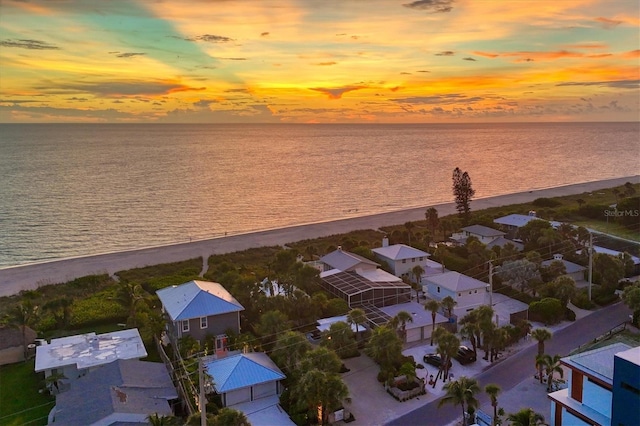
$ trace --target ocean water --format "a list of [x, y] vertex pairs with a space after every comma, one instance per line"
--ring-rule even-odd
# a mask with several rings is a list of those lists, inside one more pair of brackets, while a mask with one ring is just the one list
[[451, 201], [451, 174], [455, 166], [469, 172], [477, 198], [562, 185], [640, 174], [640, 123], [525, 123], [519, 124], [365, 125], [297, 125], [293, 124], [215, 125], [130, 124], [0, 124], [0, 267], [75, 256], [108, 252], [224, 235], [378, 213]]

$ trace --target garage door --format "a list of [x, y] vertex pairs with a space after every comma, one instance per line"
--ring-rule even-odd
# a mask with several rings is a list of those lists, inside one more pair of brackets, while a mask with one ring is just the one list
[[251, 400], [251, 390], [248, 386], [247, 388], [240, 389], [235, 391], [229, 392], [226, 395], [226, 406], [230, 406], [244, 402], [247, 402]]
[[254, 400], [269, 396], [276, 395], [276, 382], [270, 382], [254, 386], [253, 391], [253, 398]]
[[417, 327], [415, 328], [407, 329], [406, 340], [407, 343], [413, 342], [420, 341], [422, 337], [421, 333], [422, 329], [421, 327]]

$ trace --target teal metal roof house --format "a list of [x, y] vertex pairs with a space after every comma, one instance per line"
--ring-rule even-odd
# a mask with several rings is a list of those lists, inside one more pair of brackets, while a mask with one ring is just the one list
[[208, 373], [212, 377], [213, 387], [216, 392], [221, 395], [224, 406], [230, 406], [276, 395], [280, 395], [282, 389], [280, 381], [287, 378], [271, 359], [264, 353], [244, 353], [210, 361], [205, 361], [204, 365]]

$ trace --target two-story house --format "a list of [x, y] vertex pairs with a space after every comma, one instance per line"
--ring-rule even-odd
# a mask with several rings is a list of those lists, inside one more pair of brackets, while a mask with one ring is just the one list
[[240, 333], [240, 313], [245, 308], [219, 283], [194, 280], [183, 284], [167, 287], [156, 292], [162, 304], [163, 312], [168, 315], [169, 321], [167, 328], [170, 338], [174, 341], [185, 336], [190, 336], [201, 342], [209, 335], [215, 337], [216, 344], [214, 350], [218, 352], [226, 350], [227, 342], [226, 330], [231, 329], [236, 333]]
[[444, 273], [426, 278], [426, 292], [431, 298], [439, 301], [448, 296], [452, 297], [457, 303], [452, 313], [457, 316], [463, 316], [468, 312], [486, 303], [487, 288], [488, 284], [473, 278], [454, 271]]
[[380, 260], [388, 265], [391, 271], [395, 276], [400, 277], [405, 276], [414, 281], [415, 281], [412, 270], [416, 266], [420, 266], [423, 270], [432, 269], [434, 265], [428, 265], [428, 258], [430, 254], [418, 249], [402, 244], [388, 245], [388, 239], [384, 238], [382, 247], [371, 249]]

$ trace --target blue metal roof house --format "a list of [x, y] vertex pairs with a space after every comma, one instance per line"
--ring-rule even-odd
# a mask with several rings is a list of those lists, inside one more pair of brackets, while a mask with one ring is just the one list
[[214, 391], [222, 396], [223, 405], [227, 407], [264, 398], [280, 395], [283, 389], [280, 383], [286, 377], [271, 359], [264, 353], [253, 352], [255, 353], [244, 353], [204, 362], [205, 368], [212, 379]]
[[202, 342], [209, 335], [216, 337], [216, 347], [212, 349], [218, 352], [226, 350], [226, 338], [225, 331], [231, 329], [240, 334], [240, 313], [245, 308], [219, 283], [193, 280], [180, 285], [174, 285], [160, 290], [156, 292], [162, 304], [163, 311], [169, 318], [170, 322], [167, 328], [170, 338], [174, 341], [185, 336], [190, 336]]

